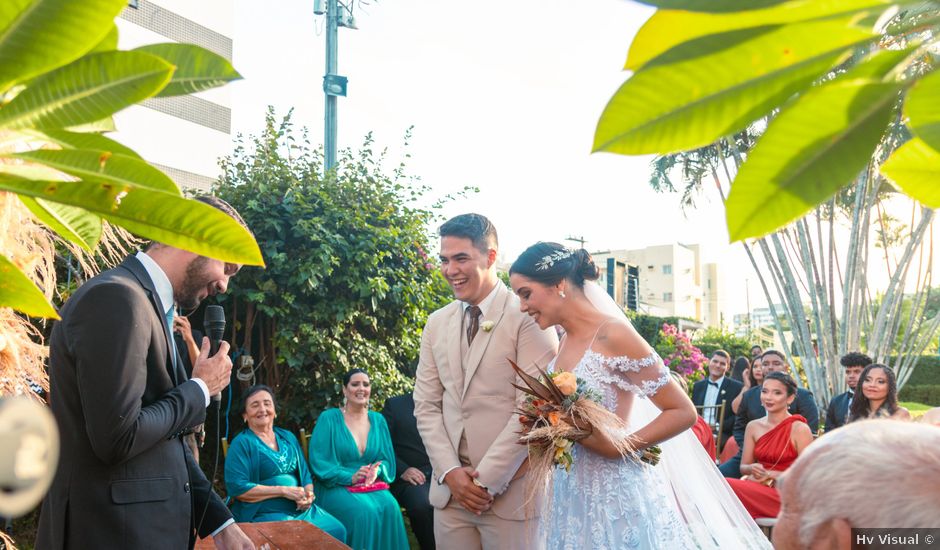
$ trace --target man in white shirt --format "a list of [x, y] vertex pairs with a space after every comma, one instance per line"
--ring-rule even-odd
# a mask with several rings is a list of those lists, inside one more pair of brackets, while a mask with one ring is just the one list
[[695, 383], [693, 387], [692, 400], [695, 405], [701, 407], [715, 407], [723, 403], [725, 407], [722, 425], [718, 426], [719, 419], [718, 408], [704, 408], [700, 412], [706, 422], [714, 429], [719, 440], [719, 449], [723, 447], [725, 442], [732, 436], [734, 421], [734, 414], [731, 408], [731, 403], [741, 391], [743, 387], [742, 383], [725, 376], [731, 362], [730, 353], [720, 349], [713, 352], [708, 365], [708, 377]]

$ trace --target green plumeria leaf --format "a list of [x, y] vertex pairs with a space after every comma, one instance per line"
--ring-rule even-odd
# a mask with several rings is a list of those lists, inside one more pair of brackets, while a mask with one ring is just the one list
[[893, 114], [901, 84], [862, 80], [835, 82], [810, 90], [785, 109], [771, 122], [735, 178], [725, 205], [729, 235], [733, 241], [764, 235], [803, 215], [829, 197], [858, 174], [867, 164]]
[[249, 265], [265, 265], [258, 246], [250, 232], [232, 218], [211, 206], [173, 194], [141, 187], [86, 181], [69, 182], [29, 180], [10, 175], [0, 175], [0, 189], [37, 198], [83, 208], [139, 236], [227, 262]]
[[9, 307], [34, 317], [51, 318], [58, 319], [59, 317], [54, 308], [35, 284], [14, 264], [4, 255], [0, 253], [0, 307]]
[[638, 2], [663, 9], [678, 10], [684, 10], [696, 12], [739, 12], [767, 7], [783, 3], [786, 0], [666, 0], [638, 0]]
[[35, 217], [45, 224], [63, 239], [76, 244], [88, 252], [92, 252], [99, 242], [102, 231], [102, 225], [101, 218], [83, 209], [75, 207], [21, 195], [19, 198]]
[[95, 53], [118, 50], [119, 32], [116, 23], [99, 43], [92, 48], [88, 53]]
[[89, 51], [106, 37], [114, 26], [113, 20], [127, 4], [127, 0], [3, 0], [0, 4], [0, 83], [0, 91], [5, 91], [14, 83], [26, 81], [43, 73], [70, 63]]
[[143, 46], [135, 50], [158, 56], [176, 67], [170, 82], [157, 96], [163, 97], [195, 93], [223, 85], [229, 82], [241, 79], [241, 75], [234, 69], [230, 62], [223, 57], [210, 51], [195, 45], [174, 43], [163, 43]]
[[128, 184], [181, 195], [179, 188], [169, 176], [140, 159], [103, 151], [71, 149], [55, 150], [46, 149], [13, 154], [7, 156], [43, 164], [79, 178], [114, 183], [120, 185]]
[[921, 139], [915, 137], [894, 151], [880, 168], [881, 173], [887, 177], [909, 196], [931, 208], [940, 208], [940, 152]]
[[[782, 25], [771, 29], [746, 29], [696, 39], [674, 48], [637, 72], [617, 91], [604, 110], [596, 129], [593, 150], [626, 154], [669, 153], [705, 146], [742, 128], [779, 105], [846, 58], [850, 47], [870, 40], [873, 35], [870, 31], [853, 27], [847, 18]], [[700, 57], [688, 58], [689, 53], [698, 49], [707, 52]]]
[[915, 83], [907, 94], [904, 105], [904, 115], [909, 118], [908, 126], [914, 134], [936, 149], [940, 149], [940, 71], [935, 70]]
[[[706, 36], [744, 29], [788, 24], [872, 10], [880, 13], [899, 2], [891, 0], [795, 0], [760, 9], [728, 13], [706, 13], [675, 10], [659, 10], [643, 24], [631, 44], [624, 69], [636, 70], [665, 52], [682, 43]], [[698, 50], [688, 54], [698, 56], [705, 52]]]
[[112, 51], [88, 55], [66, 66], [39, 77], [0, 111], [0, 128], [12, 130], [26, 128], [61, 129], [98, 121], [153, 95], [163, 88], [170, 79], [173, 67], [160, 58], [143, 52]]
[[64, 149], [82, 149], [109, 152], [139, 159], [141, 158], [136, 152], [120, 143], [97, 133], [90, 133], [72, 132], [64, 130], [35, 131], [28, 132], [36, 138], [53, 143]]

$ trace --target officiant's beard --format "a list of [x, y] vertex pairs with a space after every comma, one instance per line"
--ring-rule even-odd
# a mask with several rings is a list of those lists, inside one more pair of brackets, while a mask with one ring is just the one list
[[180, 289], [177, 294], [176, 301], [182, 310], [193, 310], [199, 307], [202, 300], [210, 294], [209, 288], [214, 279], [210, 272], [211, 267], [209, 258], [201, 256], [196, 258], [187, 266], [184, 279]]

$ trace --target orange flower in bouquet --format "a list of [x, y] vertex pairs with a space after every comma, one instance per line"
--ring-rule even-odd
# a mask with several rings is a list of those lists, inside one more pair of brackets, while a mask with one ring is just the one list
[[[601, 396], [573, 373], [565, 371], [549, 374], [539, 369], [540, 377], [536, 378], [526, 373], [510, 360], [512, 366], [526, 386], [512, 385], [526, 394], [526, 400], [518, 411], [520, 422], [523, 426], [518, 443], [528, 446], [530, 487], [533, 491], [545, 486], [553, 468], [562, 467], [569, 472], [574, 462], [572, 452], [574, 443], [591, 435], [596, 428], [608, 433], [616, 433], [625, 431], [625, 425], [620, 418], [600, 404]], [[658, 446], [649, 447], [641, 452], [637, 452], [634, 439], [627, 437], [610, 438], [623, 457], [656, 465], [661, 451]]]

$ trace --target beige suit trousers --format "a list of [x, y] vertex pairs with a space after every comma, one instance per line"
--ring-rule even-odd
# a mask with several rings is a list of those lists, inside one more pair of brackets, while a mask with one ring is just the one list
[[509, 520], [500, 518], [490, 511], [477, 515], [468, 511], [452, 499], [444, 509], [434, 510], [434, 528], [436, 547], [442, 550], [539, 550], [544, 548], [544, 541], [539, 540], [538, 517], [527, 520]]

